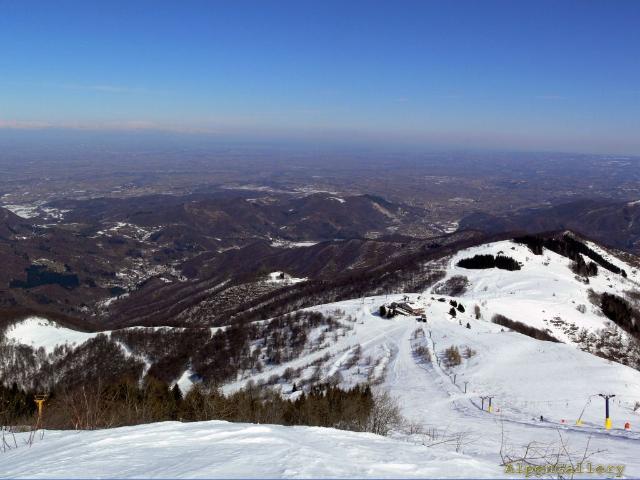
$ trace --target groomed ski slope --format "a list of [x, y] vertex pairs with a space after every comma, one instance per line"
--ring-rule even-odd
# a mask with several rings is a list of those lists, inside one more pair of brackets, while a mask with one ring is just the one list
[[[584, 450], [589, 441], [591, 451], [602, 450], [599, 460], [610, 462], [618, 461], [627, 465], [627, 474], [640, 475], [640, 460], [637, 455], [640, 448], [640, 413], [632, 410], [640, 394], [640, 372], [619, 364], [613, 363], [583, 352], [570, 345], [538, 341], [514, 332], [503, 331], [500, 326], [474, 319], [466, 304], [466, 313], [451, 319], [448, 314], [449, 302], [432, 301], [429, 296], [410, 295], [416, 303], [426, 302], [429, 321], [426, 325], [411, 318], [399, 317], [389, 320], [379, 318], [373, 309], [362, 309], [361, 301], [341, 302], [340, 309], [355, 309], [370, 320], [363, 323], [391, 322], [383, 342], [395, 353], [390, 361], [382, 387], [396, 396], [406, 416], [426, 429], [435, 429], [452, 434], [460, 433], [465, 439], [462, 451], [498, 461], [503, 431], [511, 446], [521, 446], [533, 441], [550, 444], [558, 441], [560, 431], [576, 451]], [[469, 359], [463, 359], [460, 366], [449, 369], [438, 365], [434, 355], [443, 356], [444, 349], [455, 344], [462, 351], [467, 345], [477, 353]], [[411, 351], [416, 329], [424, 331], [424, 342], [431, 352], [432, 362], [420, 361]], [[620, 402], [614, 401], [612, 405], [613, 431], [604, 431], [604, 401], [596, 395], [601, 392], [616, 393]], [[493, 395], [493, 413], [481, 410], [480, 396]], [[635, 428], [630, 431], [623, 430], [627, 420]], [[582, 413], [583, 426], [574, 426]], [[380, 298], [364, 300], [374, 306]], [[413, 435], [415, 441], [423, 441], [422, 435]], [[462, 393], [467, 380], [467, 394]], [[539, 421], [540, 414], [544, 416], [544, 422]], [[456, 386], [452, 383], [456, 373]]]

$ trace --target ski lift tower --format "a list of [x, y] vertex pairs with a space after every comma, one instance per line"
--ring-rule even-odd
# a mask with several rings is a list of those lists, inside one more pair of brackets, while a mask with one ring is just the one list
[[616, 396], [617, 395], [611, 394], [599, 394], [600, 397], [604, 398], [605, 402], [605, 429], [609, 431], [612, 427], [612, 422], [610, 416], [609, 400], [612, 398]]
[[42, 416], [44, 405], [44, 404], [48, 398], [48, 394], [38, 394], [34, 396], [34, 400], [38, 408], [38, 423], [40, 423]]

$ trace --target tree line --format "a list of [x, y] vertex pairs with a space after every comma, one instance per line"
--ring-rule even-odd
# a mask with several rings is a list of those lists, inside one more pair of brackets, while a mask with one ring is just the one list
[[278, 317], [266, 322], [254, 322], [240, 321], [212, 333], [211, 329], [199, 327], [150, 329], [144, 328], [132, 328], [114, 331], [109, 334], [99, 334], [78, 346], [60, 345], [49, 351], [8, 341], [0, 332], [0, 379], [6, 385], [16, 383], [19, 387], [47, 392], [60, 388], [69, 388], [99, 380], [110, 382], [129, 377], [139, 380], [148, 375], [169, 384], [175, 382], [188, 368], [205, 382], [219, 384], [236, 378], [239, 373], [250, 372], [259, 373], [265, 366], [281, 364], [299, 357], [305, 350], [316, 346], [315, 337], [309, 336], [312, 329], [321, 329], [325, 333], [347, 327], [331, 316], [309, 311], [300, 311]]
[[631, 304], [624, 299], [613, 294], [603, 293], [600, 297], [600, 307], [605, 316], [611, 320], [620, 327], [635, 338], [640, 340], [640, 312], [631, 306]]
[[512, 330], [535, 339], [559, 343], [559, 340], [547, 332], [536, 328], [518, 321], [513, 320], [501, 314], [495, 314], [492, 318], [492, 322], [508, 328]]
[[163, 421], [195, 421], [222, 420], [236, 422], [320, 426], [356, 431], [364, 431], [385, 435], [393, 428], [398, 427], [403, 422], [398, 407], [388, 393], [374, 393], [368, 384], [345, 389], [332, 385], [315, 385], [307, 392], [302, 392], [294, 399], [285, 399], [277, 392], [250, 384], [245, 388], [226, 396], [217, 388], [195, 384], [185, 396], [177, 384], [173, 386], [149, 376], [142, 384], [130, 379], [112, 383], [97, 382], [70, 389], [62, 389], [52, 392], [46, 403], [41, 421], [37, 422], [37, 413], [32, 393], [13, 386], [0, 388], [1, 421], [3, 425], [37, 425], [41, 427], [55, 429], [101, 429]]
[[536, 255], [543, 255], [544, 247], [575, 262], [584, 261], [581, 255], [588, 257], [602, 267], [611, 272], [626, 277], [627, 275], [625, 271], [608, 261], [601, 255], [593, 250], [583, 243], [568, 235], [563, 235], [558, 238], [546, 238], [542, 236], [526, 235], [513, 239], [518, 243], [524, 244]]

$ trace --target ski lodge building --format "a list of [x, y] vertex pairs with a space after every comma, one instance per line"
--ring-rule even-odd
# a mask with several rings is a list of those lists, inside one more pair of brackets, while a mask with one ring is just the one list
[[425, 308], [411, 302], [392, 302], [386, 307], [389, 309], [395, 311], [395, 313], [407, 316], [420, 316], [425, 314]]

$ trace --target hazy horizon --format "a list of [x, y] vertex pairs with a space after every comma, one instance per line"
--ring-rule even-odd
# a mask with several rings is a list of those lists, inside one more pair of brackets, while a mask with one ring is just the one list
[[640, 16], [640, 4], [632, 1], [610, 2], [407, 1], [397, 2], [206, 2], [114, 2], [95, 4], [70, 0], [58, 2], [2, 1], [0, 43], [5, 49], [0, 67], [0, 132], [19, 138], [18, 132], [90, 132], [107, 137], [121, 133], [172, 134], [184, 139], [205, 138], [227, 141], [394, 148], [413, 150], [486, 150], [640, 155], [640, 38], [637, 27]]

